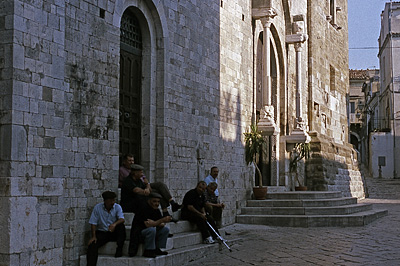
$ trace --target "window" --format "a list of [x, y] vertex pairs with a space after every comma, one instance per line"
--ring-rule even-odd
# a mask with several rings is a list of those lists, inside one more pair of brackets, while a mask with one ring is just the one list
[[350, 113], [353, 113], [351, 114], [355, 113], [355, 102], [350, 102]]
[[330, 90], [331, 92], [336, 90], [336, 73], [335, 69], [331, 64], [330, 67]]

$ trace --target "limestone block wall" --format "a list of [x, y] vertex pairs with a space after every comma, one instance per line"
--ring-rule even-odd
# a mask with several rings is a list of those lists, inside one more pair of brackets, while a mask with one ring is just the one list
[[2, 261], [8, 265], [31, 265], [44, 261], [51, 264], [63, 264], [63, 177], [65, 169], [62, 162], [63, 158], [64, 102], [64, 42], [65, 22], [63, 14], [64, 3], [51, 4], [47, 2], [3, 1], [0, 5], [1, 22], [2, 40], [1, 50], [5, 60], [0, 65], [0, 80], [2, 88], [0, 133], [1, 141], [0, 161], [2, 165], [0, 173], [3, 186], [0, 197], [5, 211], [1, 221], [4, 228], [0, 251]]
[[219, 181], [222, 200], [227, 206], [224, 212], [224, 223], [234, 223], [237, 208], [245, 198], [249, 198], [253, 181], [251, 169], [244, 164], [243, 133], [250, 123], [252, 110], [252, 55], [250, 3], [235, 1], [224, 2], [192, 1], [171, 2], [167, 1], [92, 1], [88, 0], [52, 1], [25, 1], [16, 0], [0, 2], [0, 84], [2, 88], [0, 95], [0, 183], [1, 203], [0, 228], [7, 233], [0, 236], [0, 259], [8, 265], [77, 265], [79, 256], [85, 253], [89, 230], [88, 218], [94, 205], [101, 200], [100, 195], [105, 189], [117, 190], [117, 172], [119, 165], [118, 133], [119, 83], [119, 20], [125, 8], [132, 6], [144, 12], [150, 26], [152, 49], [148, 57], [158, 63], [145, 74], [155, 90], [150, 91], [152, 102], [146, 107], [151, 110], [146, 132], [152, 136], [145, 144], [149, 154], [150, 178], [166, 182], [176, 200], [181, 201], [185, 192], [206, 176], [211, 166], [217, 165], [221, 171]]
[[327, 18], [330, 14], [329, 2], [322, 0], [318, 1], [308, 1], [309, 19], [309, 83], [311, 95], [310, 94], [308, 110], [310, 118], [310, 130], [315, 131], [332, 138], [339, 143], [347, 142], [346, 94], [348, 91], [348, 61], [347, 16], [347, 1], [336, 1], [336, 6], [342, 9], [336, 12], [336, 23], [335, 25]]
[[89, 227], [88, 218], [94, 205], [101, 201], [99, 197], [104, 190], [116, 190], [117, 186], [116, 174], [119, 166], [119, 136], [118, 121], [119, 95], [118, 91], [119, 83], [119, 29], [113, 25], [114, 1], [69, 1], [65, 7], [65, 46], [64, 55], [65, 59], [64, 70], [65, 93], [64, 98], [65, 103], [63, 133], [63, 164], [65, 168], [63, 203], [65, 224], [63, 225], [64, 233], [64, 248], [63, 252], [64, 264], [72, 264], [77, 261], [77, 256], [85, 251]]
[[166, 2], [163, 8], [168, 15], [167, 20], [169, 33], [166, 69], [168, 73], [165, 91], [165, 104], [163, 101], [165, 127], [164, 136], [166, 151], [160, 156], [164, 158], [166, 169], [162, 180], [168, 184], [173, 194], [179, 201], [183, 199], [184, 194], [206, 176], [212, 166], [217, 165], [220, 171], [218, 182], [221, 200], [227, 204], [224, 214], [224, 223], [234, 223], [237, 206], [243, 198], [248, 197], [253, 183], [250, 169], [244, 163], [242, 134], [250, 124], [252, 112], [252, 62], [251, 21], [250, 3], [239, 1], [222, 1], [224, 3], [207, 1], [195, 2], [188, 1], [169, 6]]
[[312, 157], [307, 163], [307, 183], [315, 190], [341, 190], [346, 195], [352, 195], [360, 198], [364, 197], [364, 190], [362, 184], [362, 180], [356, 161], [357, 155], [348, 143], [346, 104], [346, 95], [349, 89], [348, 64], [347, 15], [347, 1], [338, 0], [334, 9], [330, 8], [329, 1], [308, 1], [309, 45], [309, 75], [308, 82], [310, 90], [308, 108], [312, 152]]
[[4, 213], [1, 218], [2, 229], [7, 233], [2, 234], [0, 255], [5, 265], [74, 265], [85, 246], [85, 234], [88, 230], [87, 220], [91, 210], [103, 189], [116, 189], [116, 172], [118, 168], [118, 118], [117, 114], [118, 100], [118, 73], [119, 51], [115, 49], [118, 39], [113, 36], [119, 32], [110, 28], [111, 17], [106, 10], [104, 19], [99, 17], [100, 9], [112, 7], [112, 2], [103, 1], [96, 6], [89, 1], [3, 1], [0, 5], [0, 30], [5, 37], [0, 46], [0, 52], [3, 56], [0, 65], [0, 80], [2, 88], [0, 109], [2, 113], [0, 127], [1, 146], [0, 151], [2, 189], [1, 194]]
[[351, 197], [364, 198], [365, 196], [364, 181], [358, 166], [357, 155], [355, 151], [350, 144], [343, 145], [334, 142], [332, 138], [328, 138], [320, 134], [315, 133], [311, 133], [311, 157], [306, 164], [306, 184], [311, 190], [320, 191], [341, 191], [344, 196]]

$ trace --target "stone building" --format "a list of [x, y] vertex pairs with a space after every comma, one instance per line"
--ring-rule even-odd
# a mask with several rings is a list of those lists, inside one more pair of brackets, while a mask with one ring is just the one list
[[378, 130], [380, 121], [377, 106], [379, 94], [379, 70], [377, 69], [355, 70], [351, 69], [349, 70], [350, 80], [350, 85], [348, 97], [348, 108], [349, 130], [349, 141], [359, 153], [359, 160], [364, 170], [369, 172], [369, 138], [370, 132]]
[[[400, 2], [396, 2], [385, 3], [385, 7], [381, 15], [381, 26], [380, 35], [378, 40], [379, 46], [378, 59], [379, 57], [381, 83], [379, 97], [379, 115], [382, 123], [379, 126], [381, 132], [372, 137], [371, 142], [371, 148], [370, 166], [374, 176], [382, 176], [388, 178], [400, 178], [400, 167], [398, 163], [400, 154], [400, 67], [399, 62], [400, 58], [400, 54], [396, 48], [400, 46]], [[376, 171], [381, 167], [381, 175]]]
[[254, 121], [267, 132], [268, 149], [261, 161], [266, 178], [265, 182], [273, 190], [293, 189], [289, 166], [290, 151], [294, 143], [311, 140], [312, 156], [301, 170], [307, 186], [314, 190], [342, 190], [344, 194], [363, 197], [364, 193], [354, 151], [348, 142], [347, 133], [346, 97], [348, 91], [347, 0], [170, 1], [166, 0], [11, 0], [0, 2], [0, 140], [0, 192], [2, 212], [0, 218], [0, 250], [0, 265], [77, 265], [79, 256], [84, 253], [89, 231], [88, 218], [92, 208], [100, 199], [101, 192], [108, 189], [117, 191], [117, 176], [120, 155], [129, 151], [135, 154], [136, 160], [144, 166], [151, 181], [160, 180], [168, 185], [174, 197], [180, 201], [185, 192], [206, 176], [211, 166], [219, 166], [220, 196], [227, 205], [223, 222], [229, 224], [234, 223], [236, 214], [245, 199], [249, 199], [254, 182], [254, 169], [244, 163], [243, 134]]

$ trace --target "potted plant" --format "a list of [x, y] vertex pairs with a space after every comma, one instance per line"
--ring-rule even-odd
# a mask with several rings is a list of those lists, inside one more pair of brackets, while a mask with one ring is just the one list
[[257, 156], [260, 152], [262, 147], [265, 142], [265, 140], [261, 133], [263, 133], [257, 129], [257, 125], [253, 124], [250, 127], [250, 131], [243, 133], [245, 137], [245, 160], [248, 165], [253, 164], [258, 174], [258, 181], [259, 187], [253, 187], [253, 192], [256, 199], [266, 199], [267, 187], [263, 187], [262, 180], [262, 174], [256, 162]]
[[296, 143], [291, 153], [291, 156], [289, 168], [291, 173], [294, 173], [295, 178], [299, 186], [295, 186], [295, 190], [298, 191], [303, 191], [307, 190], [307, 186], [301, 184], [301, 183], [298, 177], [298, 164], [303, 158], [308, 159], [310, 156], [310, 144], [308, 143]]

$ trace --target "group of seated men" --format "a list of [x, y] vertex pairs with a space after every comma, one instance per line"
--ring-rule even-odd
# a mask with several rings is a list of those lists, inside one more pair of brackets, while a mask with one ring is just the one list
[[[122, 165], [120, 169], [119, 182], [121, 189], [121, 200], [120, 205], [116, 203], [116, 194], [108, 190], [102, 194], [104, 202], [97, 204], [94, 208], [89, 221], [92, 236], [89, 241], [87, 257], [87, 265], [97, 265], [98, 248], [110, 241], [117, 241], [117, 246], [115, 257], [121, 257], [123, 246], [126, 236], [124, 222], [124, 212], [131, 212], [135, 213], [132, 225], [128, 252], [131, 257], [137, 254], [139, 243], [144, 242], [143, 256], [153, 258], [160, 255], [167, 255], [167, 251], [161, 251], [166, 247], [167, 239], [171, 235], [166, 224], [171, 221], [178, 222], [169, 213], [167, 208], [170, 204], [173, 212], [177, 211], [182, 208], [181, 218], [196, 224], [200, 231], [205, 244], [214, 244], [217, 237], [214, 230], [219, 234], [216, 222], [219, 226], [221, 222], [222, 210], [226, 206], [218, 201], [217, 179], [218, 173], [218, 167], [211, 168], [211, 173], [204, 180], [197, 183], [196, 188], [190, 190], [185, 194], [182, 205], [175, 202], [172, 197], [167, 186], [161, 182], [150, 183], [143, 174], [144, 168], [138, 164], [134, 164], [134, 156], [130, 154], [124, 156]], [[162, 214], [159, 209], [161, 204]], [[210, 228], [209, 225], [215, 229]]]

